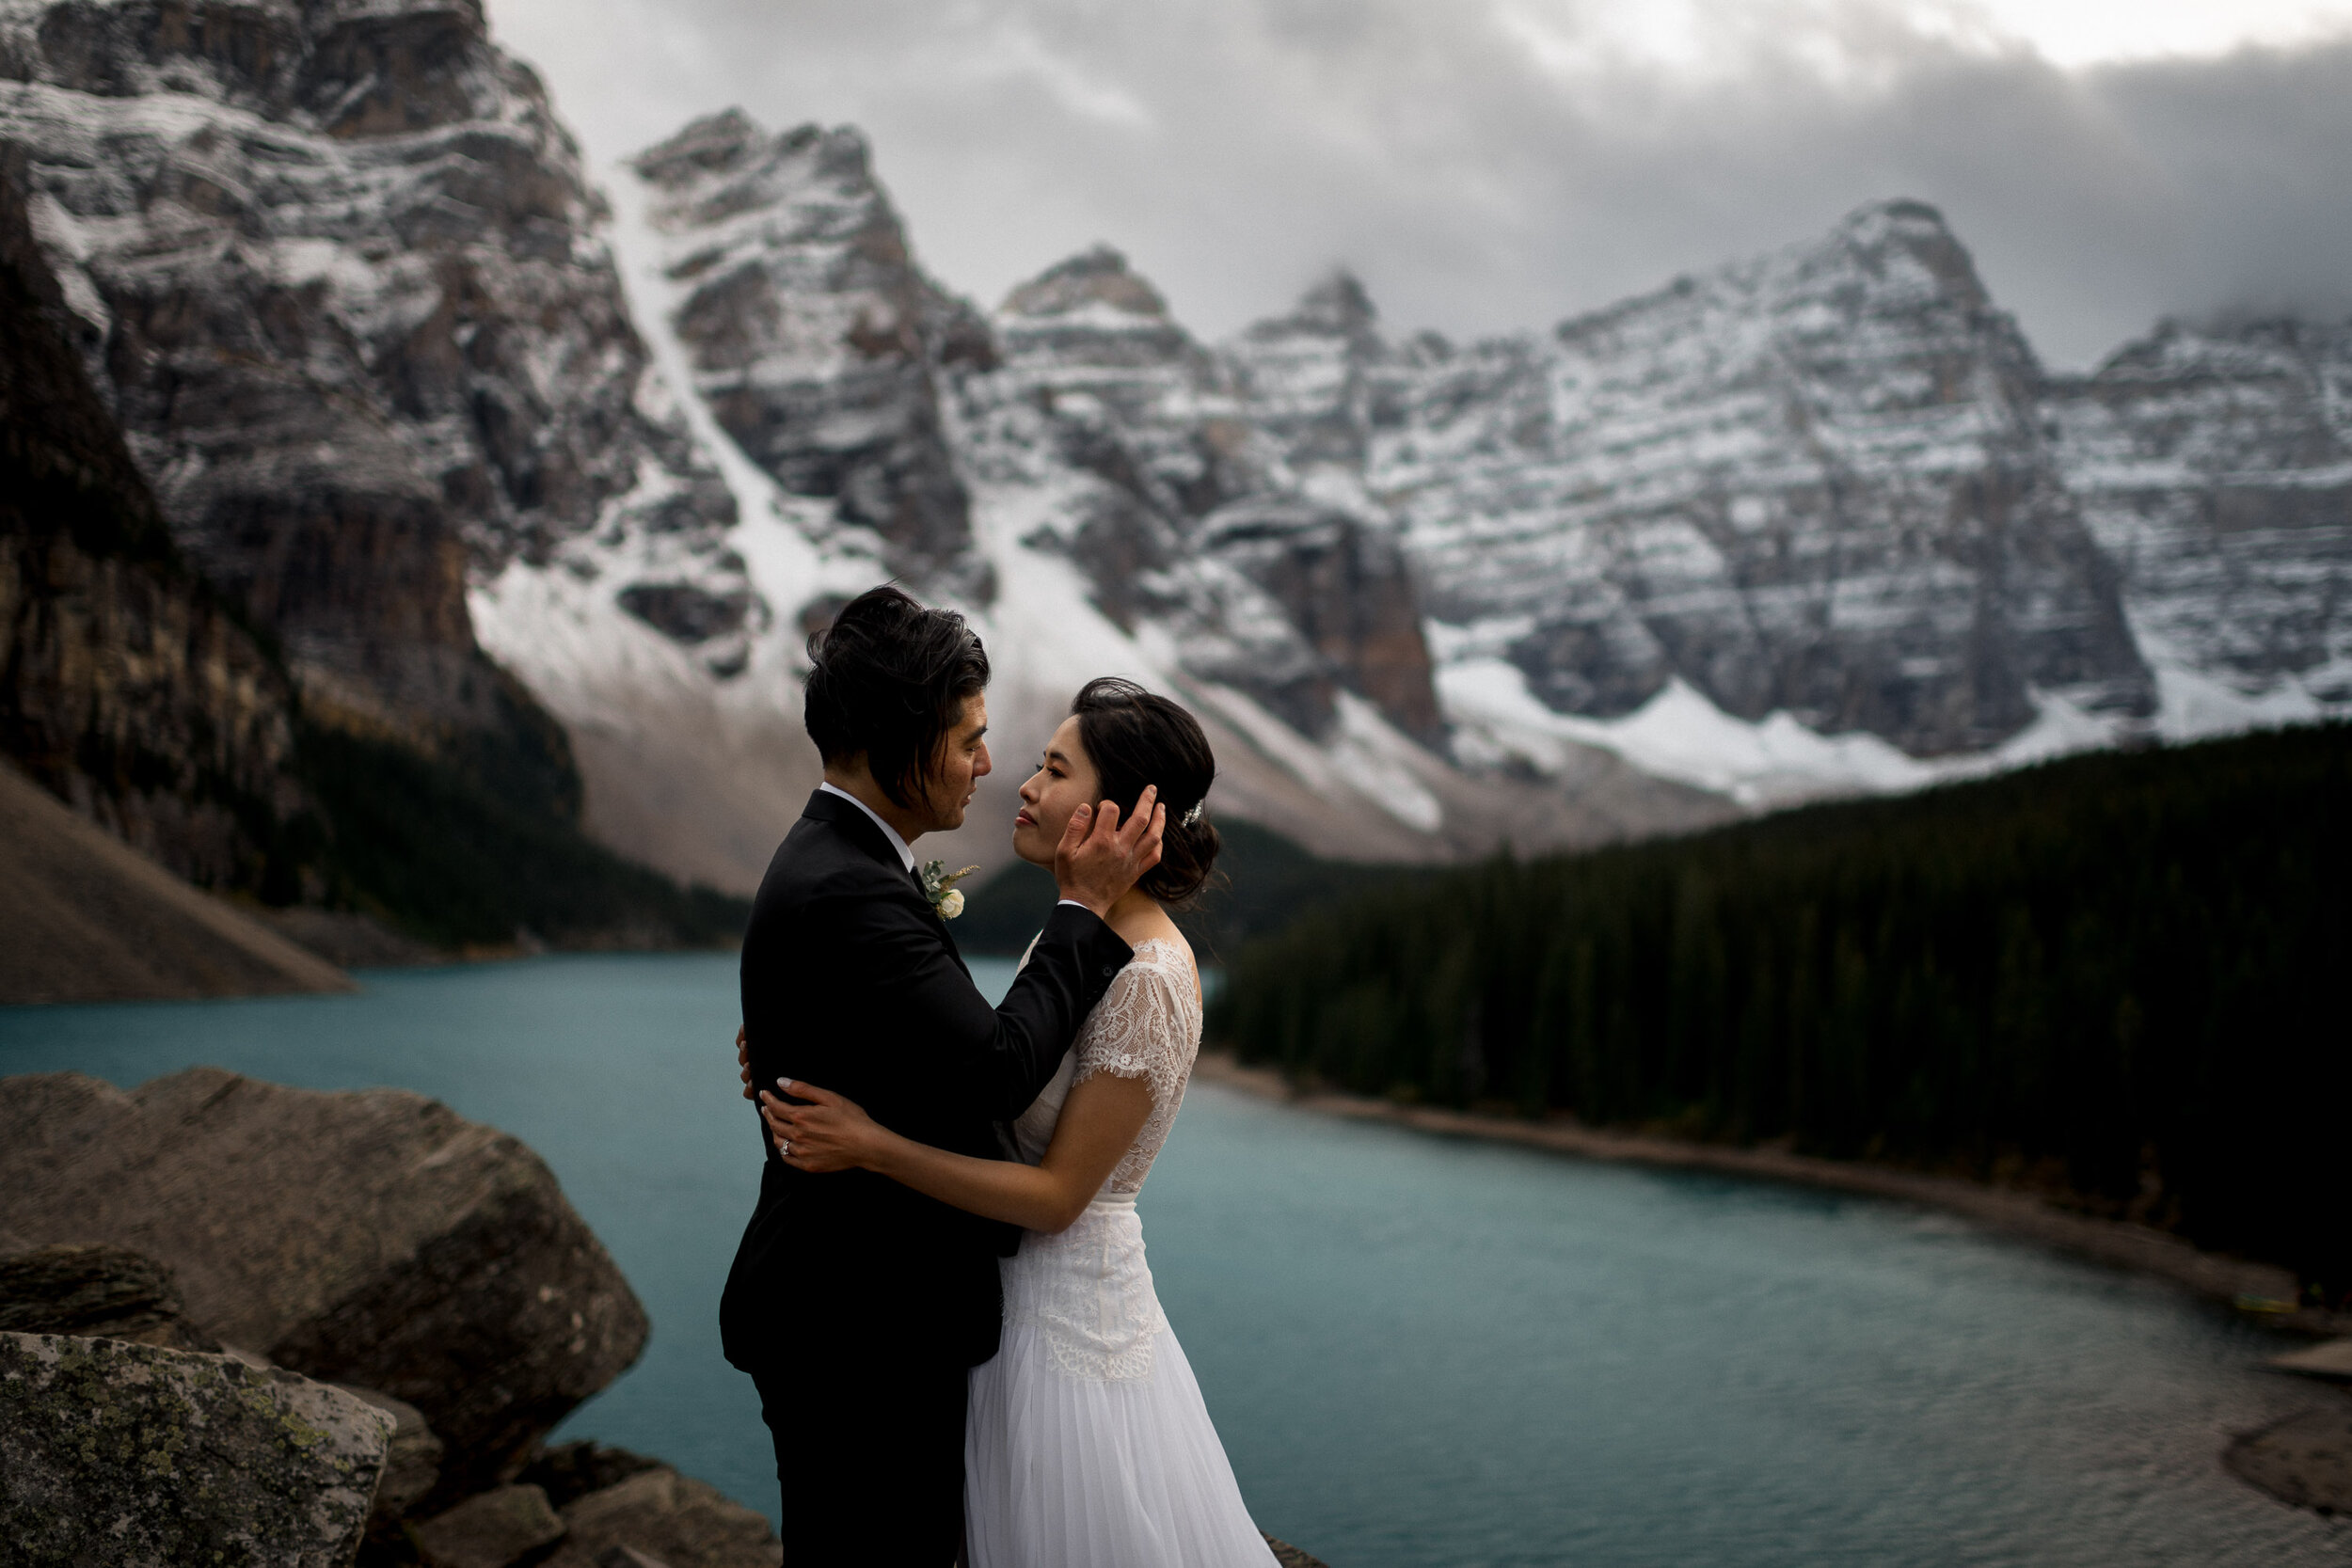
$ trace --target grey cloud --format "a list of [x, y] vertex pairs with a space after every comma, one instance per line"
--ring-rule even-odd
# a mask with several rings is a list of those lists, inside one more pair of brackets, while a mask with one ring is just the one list
[[[1864, 199], [1905, 194], [1938, 203], [1972, 248], [1992, 290], [2056, 364], [2084, 364], [2166, 314], [2285, 307], [2352, 310], [2352, 42], [2066, 73], [2026, 52], [1926, 37], [1889, 6], [1715, 3], [1707, 57], [1672, 69], [1613, 52], [1593, 8], [1557, 0], [1207, 0], [1159, 6], [1115, 0], [492, 0], [501, 37], [547, 71], [562, 111], [606, 164], [700, 113], [736, 103], [772, 124], [852, 122], [866, 130], [925, 262], [946, 283], [992, 304], [1016, 280], [1099, 239], [1124, 248], [1197, 329], [1216, 336], [1282, 307], [1317, 272], [1343, 261], [1362, 274], [1391, 325], [1468, 334], [1541, 325], [1737, 256], [1811, 236]], [[1540, 15], [1572, 58], [1539, 60], [1512, 16]]]

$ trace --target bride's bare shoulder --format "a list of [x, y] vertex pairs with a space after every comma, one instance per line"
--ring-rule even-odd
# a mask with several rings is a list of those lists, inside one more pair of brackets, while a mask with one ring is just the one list
[[1149, 946], [1155, 946], [1164, 951], [1171, 949], [1182, 958], [1186, 968], [1197, 974], [1198, 963], [1190, 944], [1182, 931], [1161, 908], [1152, 907], [1114, 923], [1114, 931], [1140, 954]]

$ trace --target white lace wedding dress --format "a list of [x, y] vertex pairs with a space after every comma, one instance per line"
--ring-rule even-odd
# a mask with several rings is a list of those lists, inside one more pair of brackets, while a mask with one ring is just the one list
[[1024, 1160], [1040, 1162], [1073, 1085], [1100, 1073], [1146, 1081], [1153, 1108], [1136, 1142], [1082, 1216], [1063, 1233], [1025, 1232], [1017, 1256], [1003, 1260], [1005, 1323], [999, 1355], [973, 1370], [965, 1451], [967, 1535], [971, 1568], [1263, 1568], [1276, 1560], [1250, 1519], [1190, 1368], [1161, 1311], [1145, 1257], [1135, 1196], [1172, 1125], [1199, 1048], [1202, 1020], [1193, 971], [1179, 945], [1157, 940], [1144, 942], [1086, 1023], [1054, 1080], [1013, 1126]]

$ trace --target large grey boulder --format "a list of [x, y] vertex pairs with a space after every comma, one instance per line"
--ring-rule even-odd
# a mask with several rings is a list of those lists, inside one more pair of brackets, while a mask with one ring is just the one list
[[0, 1333], [0, 1535], [11, 1568], [171, 1568], [199, 1563], [235, 1568], [342, 1568], [358, 1550], [393, 1424], [390, 1418], [353, 1395], [280, 1370], [256, 1370], [229, 1355], [179, 1351], [113, 1339]]
[[547, 1430], [635, 1360], [649, 1330], [642, 1305], [542, 1162], [518, 1141], [408, 1091], [323, 1092], [293, 1089], [203, 1067], [152, 1081], [129, 1093], [76, 1073], [0, 1078], [0, 1229], [29, 1244], [90, 1242], [130, 1248], [172, 1267], [190, 1320], [221, 1340], [314, 1377], [378, 1390], [416, 1406], [447, 1446], [439, 1495], [451, 1499], [511, 1478]]

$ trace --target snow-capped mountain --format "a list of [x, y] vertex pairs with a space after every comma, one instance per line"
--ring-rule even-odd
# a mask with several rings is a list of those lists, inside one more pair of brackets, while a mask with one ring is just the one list
[[0, 0], [0, 135], [25, 150], [35, 228], [81, 325], [92, 368], [185, 553], [283, 641], [311, 706], [409, 733], [501, 722], [501, 674], [478, 655], [466, 585], [516, 561], [547, 562], [566, 540], [597, 535], [625, 592], [634, 577], [735, 579], [724, 545], [733, 501], [652, 380], [599, 231], [605, 212], [533, 73], [491, 45], [477, 4], [260, 1], [195, 9], [153, 0], [97, 5]]
[[939, 288], [913, 263], [899, 220], [869, 169], [866, 145], [854, 132], [805, 126], [772, 138], [738, 111], [705, 119], [632, 161], [649, 226], [669, 243], [661, 274], [676, 291], [657, 329], [675, 334], [691, 370], [691, 387], [728, 437], [787, 493], [834, 501], [818, 543], [852, 533], [894, 573], [984, 604], [993, 594], [985, 563], [974, 555], [968, 494], [942, 433], [941, 380], [958, 365], [993, 357], [986, 327], [969, 307]]
[[1758, 804], [1842, 790], [1905, 788], [2151, 733], [2173, 738], [2352, 710], [2344, 609], [2352, 591], [2351, 337], [2344, 328], [2277, 321], [2205, 335], [2169, 326], [2086, 378], [2049, 378], [1933, 209], [1896, 200], [1864, 206], [1821, 240], [1726, 267], [1535, 333], [1456, 347], [1431, 334], [1391, 341], [1359, 285], [1342, 273], [1229, 346], [1256, 429], [1280, 440], [1295, 469], [1354, 485], [1401, 519], [1403, 546], [1421, 572], [1454, 757], [1465, 765], [1550, 767], [1564, 741], [1607, 746], [1651, 770]]
[[2042, 403], [2052, 449], [2093, 533], [2121, 571], [2136, 637], [2163, 686], [2166, 728], [2181, 735], [2258, 721], [2301, 721], [2352, 708], [2352, 326], [2268, 319], [2201, 330], [2173, 323], [2115, 353], [2092, 376], [2054, 380]]
[[[927, 277], [854, 131], [804, 127], [772, 134], [733, 110], [700, 120], [631, 160], [616, 190], [616, 241], [644, 325], [667, 375], [694, 389], [694, 414], [736, 491], [743, 520], [734, 536], [767, 612], [745, 666], [698, 689], [691, 671], [649, 678], [655, 654], [584, 629], [613, 621], [596, 582], [594, 539], [568, 547], [581, 568], [566, 578], [514, 567], [476, 594], [485, 639], [570, 724], [591, 778], [592, 816], [619, 843], [735, 886], [765, 862], [741, 856], [816, 770], [804, 749], [784, 765], [801, 639], [846, 594], [886, 576], [966, 610], [990, 644], [997, 672], [989, 696], [1003, 765], [947, 853], [988, 864], [1001, 861], [1011, 788], [1085, 677], [1120, 673], [1184, 694], [1209, 723], [1224, 765], [1218, 807], [1262, 819], [1330, 852], [1417, 858], [1462, 853], [1511, 834], [1528, 844], [1588, 840], [1711, 819], [1723, 807], [1690, 789], [1661, 789], [1604, 752], [1578, 752], [1581, 793], [1460, 772], [1447, 759], [1414, 585], [1385, 513], [1317, 499], [1248, 422], [1226, 364], [1171, 320], [1157, 292], [1106, 249], [1053, 266], [987, 315]], [[741, 772], [741, 736], [765, 749], [773, 788], [735, 815], [761, 825], [739, 842], [690, 844], [651, 807], [685, 755], [697, 781]], [[612, 815], [620, 800], [646, 801], [627, 825]], [[703, 801], [693, 815], [707, 826], [731, 819]]]
[[[1917, 756], [1983, 751], [2032, 722], [2037, 690], [2094, 712], [2146, 713], [2152, 690], [2121, 610], [2115, 571], [2095, 545], [2036, 426], [2037, 365], [2010, 319], [1992, 309], [1964, 252], [1930, 208], [1899, 201], [1866, 207], [1820, 242], [1729, 267], [1531, 336], [1454, 352], [1429, 341], [1389, 352], [1337, 287], [1243, 345], [1299, 443], [1396, 506], [1455, 666], [1502, 661], [1554, 712], [1604, 720], [1638, 711], [1677, 679], [1728, 715], [1756, 721], [1783, 711], [1817, 734], [1868, 732]], [[1311, 321], [1329, 348], [1321, 357], [1300, 352]]]
[[532, 71], [495, 48], [472, 0], [251, 0], [231, 9], [0, 0], [0, 136], [24, 146], [36, 230], [139, 465], [188, 554], [286, 644], [310, 711], [415, 735], [515, 721], [515, 678], [563, 722], [586, 784], [586, 824], [610, 845], [678, 875], [747, 889], [818, 773], [797, 719], [803, 641], [842, 597], [889, 577], [968, 612], [993, 650], [999, 769], [949, 856], [993, 864], [1013, 784], [1083, 678], [1122, 673], [1181, 695], [1204, 717], [1225, 766], [1216, 809], [1266, 822], [1326, 852], [1406, 859], [1592, 841], [1713, 821], [1745, 804], [1927, 782], [2079, 745], [2349, 709], [2346, 332], [2287, 325], [2158, 335], [2087, 378], [2047, 378], [1937, 214], [1913, 201], [1867, 205], [1824, 236], [1560, 325], [1471, 346], [1388, 335], [1362, 287], [1341, 273], [1227, 344], [1199, 341], [1118, 252], [1102, 247], [1052, 265], [987, 311], [928, 276], [854, 130], [766, 130], [737, 111], [699, 119], [594, 186]]
[[1098, 601], [1123, 623], [1157, 617], [1174, 630], [1187, 672], [1243, 690], [1304, 736], [1329, 734], [1343, 692], [1355, 694], [1423, 746], [1442, 747], [1443, 737], [1414, 585], [1385, 514], [1313, 494], [1260, 428], [1229, 367], [1171, 320], [1157, 291], [1114, 250], [1104, 246], [1059, 263], [1012, 292], [995, 315], [1005, 364], [993, 376], [966, 378], [975, 459], [1018, 471], [1018, 453], [1038, 451], [1093, 482], [1093, 495], [1034, 542], [1069, 552], [1085, 569]]

